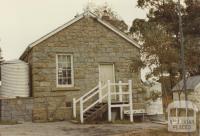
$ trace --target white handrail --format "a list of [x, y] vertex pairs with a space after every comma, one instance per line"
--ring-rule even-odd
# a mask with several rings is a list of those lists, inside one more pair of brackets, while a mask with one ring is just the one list
[[83, 116], [83, 101], [82, 103], [83, 100], [81, 96], [80, 103], [80, 120], [82, 124], [84, 119]]
[[[85, 102], [94, 96], [94, 95], [98, 94], [100, 92], [100, 90], [98, 90], [87, 98], [85, 100], [83, 100], [83, 103]], [[96, 104], [99, 102], [99, 99], [97, 101], [94, 102], [86, 108], [88, 110], [94, 106], [93, 104], [95, 103]], [[106, 84], [102, 87], [101, 88], [105, 88], [105, 86], [108, 86]], [[93, 106], [91, 106], [92, 104]], [[88, 107], [90, 107], [89, 109]], [[96, 102], [97, 102], [97, 103]]]
[[110, 83], [110, 85], [115, 86], [126, 86], [130, 84], [126, 83]]
[[[122, 81], [119, 81], [119, 93], [114, 94], [117, 95], [119, 95], [119, 101], [122, 102], [123, 101], [123, 97], [122, 86]], [[123, 113], [123, 109], [124, 111], [123, 107], [120, 107], [120, 119], [122, 120], [124, 118]], [[112, 94], [111, 93], [111, 95], [112, 95]]]
[[108, 93], [106, 93], [103, 97], [102, 95], [102, 99], [103, 99], [108, 96]]
[[101, 89], [105, 89], [108, 85], [106, 84], [102, 87], [101, 88]]
[[[100, 84], [94, 88], [90, 91], [88, 92], [84, 95], [78, 99], [76, 100], [77, 99], [73, 99], [73, 115], [75, 119], [76, 117], [76, 106], [77, 102], [81, 101], [80, 102], [80, 118], [82, 124], [84, 119], [83, 118], [83, 116], [84, 112], [88, 110], [94, 106], [95, 104], [103, 102], [101, 101], [102, 99], [102, 95], [101, 97], [102, 93], [102, 89], [106, 88], [107, 85], [105, 85], [102, 87], [98, 86], [100, 85], [102, 84]], [[94, 102], [90, 105], [84, 109], [84, 103], [99, 93], [100, 94], [98, 100]]]
[[102, 103], [102, 85], [100, 81], [99, 84], [99, 102]]
[[83, 99], [87, 96], [93, 92], [98, 89], [99, 86], [98, 85], [91, 90], [82, 96], [78, 99], [77, 98], [76, 103], [80, 101], [81, 98], [83, 98]]
[[[76, 100], [74, 97], [73, 102], [73, 117], [76, 118], [76, 105], [80, 100], [81, 102], [81, 98], [83, 101], [85, 97], [92, 93], [96, 90], [97, 90], [99, 86], [98, 85], [91, 90]], [[80, 106], [81, 106], [81, 105], [80, 104]]]
[[[132, 104], [133, 106], [132, 97], [132, 82], [130, 79], [128, 83], [122, 83], [120, 80], [119, 83], [111, 83], [108, 79], [107, 85], [106, 83], [103, 87], [99, 81], [99, 85], [94, 88], [88, 92], [78, 99], [73, 99], [73, 114], [76, 119], [76, 105], [80, 100], [80, 120], [82, 124], [84, 121], [84, 116], [83, 118], [84, 113], [93, 107], [98, 103], [102, 103], [102, 100], [106, 98], [107, 96], [108, 110], [108, 121], [111, 121], [111, 108], [116, 107], [120, 107], [120, 118], [123, 119], [123, 107], [129, 107], [130, 109], [130, 120], [132, 123], [133, 119], [133, 115]], [[129, 95], [129, 97], [128, 104], [122, 103], [120, 103], [116, 105], [116, 102], [113, 106], [112, 99], [112, 95], [119, 95], [119, 102], [123, 102], [123, 95]], [[98, 95], [98, 99], [90, 104], [89, 106], [85, 107], [84, 108], [84, 103], [91, 99], [92, 97], [93, 99], [95, 95]], [[111, 86], [119, 86], [119, 92], [112, 92], [111, 90]], [[122, 90], [122, 86], [128, 86], [128, 91], [124, 92]], [[103, 95], [102, 93], [102, 89], [103, 90], [105, 91]], [[104, 90], [107, 89], [107, 91]]]
[[122, 93], [118, 92], [112, 92], [111, 95], [129, 95], [131, 93], [127, 92], [120, 92]]
[[132, 93], [132, 80], [130, 80], [128, 81], [129, 87], [128, 85], [129, 89], [129, 94], [130, 92], [129, 97], [130, 111], [130, 122], [133, 122], [133, 106]]
[[107, 85], [108, 83], [108, 120], [110, 123], [112, 118], [111, 117], [111, 84], [110, 86], [111, 83], [109, 79]]
[[99, 90], [93, 93], [89, 96], [83, 100], [83, 103], [87, 101], [95, 95], [99, 93]]
[[83, 110], [83, 114], [85, 112], [94, 106], [100, 101], [98, 100], [94, 102], [89, 106]]
[[100, 103], [102, 99], [100, 98], [98, 98], [98, 100], [94, 102], [90, 105], [88, 106], [84, 109], [83, 104], [84, 106], [84, 103], [90, 99], [101, 91], [102, 91], [102, 88], [104, 89], [106, 85], [102, 86], [104, 87], [100, 87], [101, 89], [99, 89], [95, 92], [93, 93], [89, 96], [83, 100], [84, 99], [81, 99], [80, 104], [81, 106], [79, 107], [83, 109], [80, 109], [81, 113], [80, 111], [80, 119], [82, 124], [84, 120], [83, 119], [83, 115], [86, 111], [90, 109], [95, 105], [98, 103]]

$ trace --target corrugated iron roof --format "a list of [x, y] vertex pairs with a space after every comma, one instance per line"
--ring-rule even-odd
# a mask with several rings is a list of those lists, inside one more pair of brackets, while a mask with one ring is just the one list
[[[187, 90], [194, 90], [200, 83], [200, 75], [196, 76], [194, 76], [187, 78], [186, 84], [187, 86]], [[182, 90], [183, 88], [183, 80], [182, 80], [177, 84], [176, 85], [172, 90], [173, 91]]]

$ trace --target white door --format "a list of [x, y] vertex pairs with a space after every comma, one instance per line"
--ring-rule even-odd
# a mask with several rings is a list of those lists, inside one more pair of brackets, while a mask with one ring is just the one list
[[[108, 81], [109, 80], [112, 82], [110, 83], [115, 83], [115, 75], [114, 68], [114, 64], [100, 64], [99, 67], [99, 80], [101, 83], [103, 87]], [[103, 96], [107, 93], [108, 89], [109, 88], [106, 88], [102, 90], [102, 96]], [[114, 92], [115, 91], [115, 87], [113, 85], [111, 88], [111, 92]], [[113, 94], [112, 99], [114, 99], [117, 97], [114, 95]], [[102, 100], [104, 101], [108, 100], [106, 99]]]

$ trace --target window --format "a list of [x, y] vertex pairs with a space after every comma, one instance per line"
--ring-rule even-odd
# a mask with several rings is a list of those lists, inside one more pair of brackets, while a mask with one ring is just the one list
[[62, 54], [58, 54], [57, 57], [57, 86], [60, 87], [72, 87], [74, 85], [73, 72], [73, 59], [72, 55]]

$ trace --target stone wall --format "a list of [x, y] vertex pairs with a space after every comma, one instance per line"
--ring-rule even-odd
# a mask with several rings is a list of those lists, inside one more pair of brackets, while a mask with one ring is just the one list
[[1, 120], [4, 121], [29, 121], [38, 122], [57, 121], [71, 119], [72, 113], [71, 104], [65, 102], [65, 96], [55, 96], [53, 97], [45, 97], [25, 98], [6, 99], [2, 99], [0, 100], [1, 106]]
[[11, 121], [9, 120], [16, 121], [32, 121], [32, 115], [33, 103], [33, 99], [31, 98], [21, 98], [17, 99], [1, 99], [0, 101], [1, 105], [0, 109], [1, 113], [1, 120], [4, 121]]
[[[126, 82], [130, 79], [132, 79], [134, 88], [137, 88], [140, 81], [140, 76], [139, 72], [134, 73], [131, 69], [131, 65], [133, 64], [133, 60], [140, 59], [139, 49], [115, 33], [109, 29], [104, 26], [94, 19], [90, 17], [86, 17], [57, 33], [44, 41], [33, 47], [29, 54], [26, 58], [28, 63], [31, 65], [32, 87], [32, 91], [33, 97], [66, 95], [66, 101], [71, 102], [73, 98], [79, 97], [93, 88], [98, 84], [99, 76], [99, 64], [103, 64], [108, 63], [115, 65], [115, 78], [117, 83], [120, 79], [121, 81]], [[56, 85], [56, 54], [73, 54], [74, 79], [75, 87], [65, 88], [58, 88]]]
[[56, 121], [66, 120], [71, 119], [72, 115], [72, 104], [70, 103], [66, 103], [66, 97], [64, 96], [54, 96], [52, 97], [42, 97], [34, 98], [33, 116], [33, 121], [37, 122]]

